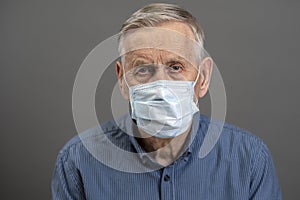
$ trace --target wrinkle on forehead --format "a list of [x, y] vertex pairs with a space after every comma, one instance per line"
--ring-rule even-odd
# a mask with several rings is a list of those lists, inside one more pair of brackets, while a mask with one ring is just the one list
[[149, 63], [162, 64], [169, 63], [173, 61], [177, 61], [183, 63], [184, 63], [197, 67], [197, 63], [195, 59], [189, 60], [187, 60], [179, 55], [173, 54], [175, 53], [164, 51], [166, 50], [148, 49], [141, 49], [130, 52], [129, 51], [126, 55], [125, 63], [130, 64], [130, 62], [134, 62], [133, 63], [137, 60], [144, 61]]
[[[133, 54], [127, 52], [135, 52], [143, 50], [148, 50], [147, 52], [144, 51], [145, 57], [147, 53], [148, 54], [152, 54], [155, 50], [160, 50], [168, 52], [176, 55], [183, 58], [191, 63], [196, 63], [193, 61], [200, 59], [201, 55], [202, 48], [201, 44], [200, 44], [193, 39], [183, 33], [177, 31], [162, 27], [146, 27], [148, 28], [143, 28], [131, 30], [126, 33], [123, 43], [123, 48], [120, 55], [129, 54], [127, 55]], [[152, 53], [148, 49], [153, 49]]]

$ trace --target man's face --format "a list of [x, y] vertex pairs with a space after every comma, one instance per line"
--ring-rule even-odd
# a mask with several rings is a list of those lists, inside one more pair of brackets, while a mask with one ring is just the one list
[[[201, 82], [207, 81], [210, 77], [212, 62], [204, 64], [205, 59], [200, 62], [201, 49], [199, 45], [195, 40], [194, 34], [188, 25], [180, 22], [170, 22], [162, 24], [156, 28], [144, 29], [133, 31], [125, 36], [123, 44], [124, 50], [124, 63], [117, 62], [117, 72], [122, 93], [125, 98], [128, 99], [128, 86], [143, 84], [159, 80], [190, 81], [198, 81], [195, 87], [195, 100], [199, 97], [204, 96], [208, 87], [207, 83], [201, 94]], [[201, 73], [198, 80], [196, 80], [198, 75], [198, 70], [202, 64]]]

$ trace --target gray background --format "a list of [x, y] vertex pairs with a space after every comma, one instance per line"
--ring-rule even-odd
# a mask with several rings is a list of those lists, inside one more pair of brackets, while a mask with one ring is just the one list
[[[1, 154], [0, 181], [1, 199], [50, 199], [50, 182], [57, 153], [62, 147], [76, 132], [72, 118], [71, 99], [74, 78], [81, 63], [88, 53], [99, 43], [110, 36], [117, 33], [124, 20], [134, 11], [151, 1], [140, 0], [130, 1], [120, 1], [112, 0], [105, 2], [93, 0], [53, 0], [49, 1], [37, 0], [20, 1], [2, 0], [0, 4], [0, 88], [1, 94], [0, 125], [1, 135], [0, 144]], [[299, 90], [300, 83], [299, 76], [300, 70], [299, 65], [300, 5], [299, 1], [285, 0], [258, 0], [252, 1], [230, 0], [225, 1], [205, 0], [201, 1], [164, 1], [176, 3], [192, 12], [201, 23], [206, 32], [206, 48], [213, 57], [222, 74], [226, 88], [228, 104], [227, 121], [251, 131], [263, 139], [272, 153], [283, 194], [284, 199], [299, 199], [300, 195], [299, 157], [300, 119], [299, 103], [300, 99]], [[110, 118], [108, 100], [102, 100], [105, 96], [110, 98], [111, 85], [115, 83], [114, 69], [109, 69], [106, 77], [98, 86], [102, 86], [97, 93], [97, 109], [103, 120]]]

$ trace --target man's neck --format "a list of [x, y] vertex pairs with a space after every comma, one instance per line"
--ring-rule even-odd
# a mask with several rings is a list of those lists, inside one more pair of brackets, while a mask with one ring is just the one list
[[150, 154], [150, 156], [154, 158], [158, 163], [164, 166], [166, 166], [170, 164], [174, 161], [182, 154], [185, 149], [183, 149], [185, 143], [190, 132], [191, 126], [188, 130], [174, 138], [160, 138], [152, 136], [151, 136], [140, 129], [139, 130], [141, 137], [136, 139], [138, 142], [143, 149]]

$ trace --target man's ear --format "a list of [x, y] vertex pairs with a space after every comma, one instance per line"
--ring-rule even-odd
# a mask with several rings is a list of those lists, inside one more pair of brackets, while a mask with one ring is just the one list
[[128, 88], [127, 83], [126, 85], [123, 75], [124, 77], [124, 73], [122, 63], [119, 61], [117, 61], [116, 64], [116, 72], [118, 80], [119, 88], [123, 97], [127, 100], [129, 100]]
[[200, 74], [198, 80], [196, 84], [196, 93], [199, 98], [200, 98], [204, 97], [207, 92], [209, 88], [209, 84], [211, 79], [211, 76], [213, 68], [213, 61], [211, 57], [206, 57], [201, 61], [200, 66]]

